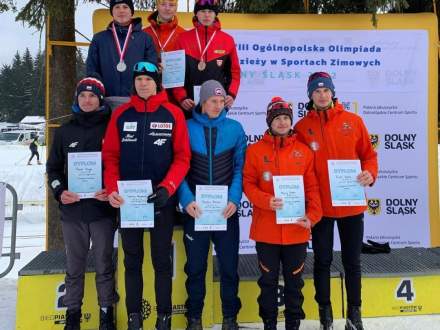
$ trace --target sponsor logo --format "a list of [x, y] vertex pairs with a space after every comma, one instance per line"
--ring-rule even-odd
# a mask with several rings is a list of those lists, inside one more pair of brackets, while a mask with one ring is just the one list
[[309, 145], [312, 150], [316, 152], [317, 151], [320, 149], [320, 146], [318, 142], [316, 141], [312, 141]]
[[356, 114], [358, 114], [359, 107], [359, 103], [356, 101], [342, 101], [341, 103], [343, 106], [345, 110], [352, 112]]
[[124, 122], [124, 124], [123, 131], [130, 132], [136, 132], [137, 130], [137, 122]]
[[416, 215], [417, 213], [417, 209], [418, 199], [416, 198], [409, 198], [407, 199], [401, 198], [399, 199], [386, 199], [386, 214], [389, 215]]
[[242, 200], [240, 203], [238, 213], [240, 217], [240, 218], [245, 217], [252, 217], [253, 211], [253, 207], [252, 203], [247, 200]]
[[55, 189], [61, 184], [59, 180], [54, 180], [53, 182], [52, 180], [51, 186], [54, 190]]
[[217, 54], [225, 54], [226, 52], [226, 50], [214, 50], [214, 53]]
[[69, 148], [76, 148], [76, 146], [77, 146], [79, 142], [72, 142], [69, 146]]
[[222, 89], [220, 88], [216, 88], [214, 92], [215, 95], [218, 96], [222, 96], [223, 94]]
[[272, 177], [272, 173], [268, 171], [266, 171], [262, 173], [262, 177], [264, 181], [268, 182], [271, 181]]
[[353, 129], [351, 124], [347, 122], [344, 122], [342, 125], [341, 129], [341, 133], [344, 135], [348, 135], [352, 133]]
[[372, 145], [375, 150], [377, 149], [380, 143], [379, 135], [377, 134], [370, 134], [370, 140]]
[[367, 207], [368, 205], [367, 211], [369, 215], [375, 216], [380, 215], [381, 211], [381, 200], [379, 199], [368, 199], [367, 202]]
[[297, 150], [294, 150], [292, 154], [293, 157], [296, 158], [303, 158], [304, 156], [302, 152]]
[[134, 134], [127, 133], [125, 136], [125, 137], [122, 138], [121, 142], [137, 142], [138, 139], [136, 138]]
[[411, 134], [385, 134], [384, 137], [384, 148], [388, 150], [414, 150], [417, 136], [417, 134], [413, 133], [409, 133]]
[[152, 144], [158, 145], [156, 146], [161, 146], [165, 144], [167, 141], [167, 139], [158, 139]]
[[149, 136], [158, 137], [172, 137], [172, 133], [164, 132], [152, 132], [148, 134]]
[[173, 128], [173, 123], [169, 122], [151, 122], [150, 125], [150, 129], [167, 130], [172, 130]]

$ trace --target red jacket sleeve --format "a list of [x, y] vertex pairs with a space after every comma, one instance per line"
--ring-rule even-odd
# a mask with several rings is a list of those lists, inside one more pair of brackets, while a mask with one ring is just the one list
[[234, 40], [232, 38], [233, 46], [230, 54], [231, 64], [231, 82], [228, 90], [228, 94], [232, 96], [235, 99], [238, 94], [238, 92], [240, 84], [240, 78], [241, 72], [238, 55], [236, 49]]
[[175, 128], [173, 132], [172, 142], [173, 146], [173, 161], [167, 174], [163, 180], [159, 185], [166, 188], [170, 195], [173, 195], [185, 177], [189, 169], [191, 155], [188, 131], [184, 116], [181, 110], [172, 104], [168, 104], [167, 107], [175, 118]]
[[373, 185], [376, 180], [378, 172], [378, 165], [377, 154], [372, 145], [371, 141], [370, 136], [366, 127], [361, 119], [359, 119], [359, 128], [361, 132], [361, 136], [358, 142], [356, 147], [359, 158], [361, 162], [361, 167], [363, 171], [368, 170], [373, 177], [374, 181], [372, 184]]
[[245, 162], [243, 172], [243, 189], [245, 194], [251, 203], [257, 207], [266, 210], [270, 210], [270, 199], [274, 196], [261, 190], [258, 185], [258, 178], [260, 174], [257, 166], [255, 157], [254, 155], [256, 150], [250, 146], [246, 152]]
[[[174, 98], [180, 103], [186, 99], [187, 98], [188, 98], [186, 90], [184, 86], [180, 87], [177, 87], [172, 89], [172, 93]], [[185, 50], [183, 45], [181, 41], [181, 36], [184, 34], [180, 34], [176, 41], [174, 50]], [[185, 63], [186, 66], [188, 62], [186, 59]], [[188, 72], [188, 69], [185, 71]]]
[[314, 156], [310, 150], [307, 150], [307, 163], [305, 171], [303, 176], [304, 182], [305, 199], [306, 207], [306, 215], [314, 225], [321, 220], [323, 214], [320, 195], [319, 185], [314, 171]]
[[102, 151], [103, 162], [104, 166], [104, 184], [108, 194], [118, 190], [117, 187], [117, 182], [120, 177], [119, 165], [120, 155], [120, 138], [118, 129], [117, 124], [117, 120], [125, 108], [120, 107], [114, 111], [112, 115], [105, 134], [103, 146]]

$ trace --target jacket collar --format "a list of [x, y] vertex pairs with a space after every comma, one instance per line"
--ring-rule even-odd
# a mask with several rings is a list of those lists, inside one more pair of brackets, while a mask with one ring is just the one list
[[315, 109], [310, 109], [307, 115], [307, 116], [311, 118], [319, 118], [320, 114], [320, 113], [324, 113], [327, 120], [331, 120], [332, 119], [340, 113], [344, 111], [346, 111], [336, 98], [333, 107], [323, 111], [319, 111]]
[[158, 24], [157, 19], [158, 15], [158, 11], [156, 11], [149, 15], [148, 20], [152, 28], [156, 30], [161, 32], [164, 31], [170, 31], [174, 30], [177, 26], [178, 24], [178, 20], [176, 14], [173, 18], [171, 22], [163, 23]]
[[[133, 29], [132, 31], [135, 32], [135, 31], [137, 32], [142, 30], [142, 19], [139, 17], [132, 19]], [[117, 28], [116, 27], [116, 30], [118, 33], [123, 30], [125, 29], [125, 33], [128, 29], [128, 27], [122, 27], [118, 28], [119, 26], [116, 24], [115, 24]], [[107, 29], [111, 31], [113, 22], [114, 21], [110, 22], [107, 28]]]
[[284, 137], [275, 136], [271, 134], [269, 130], [266, 130], [266, 131], [263, 137], [263, 141], [272, 145], [273, 145], [274, 149], [277, 149], [286, 147], [291, 145], [295, 142], [296, 138], [296, 137], [292, 129], [288, 136]]
[[211, 119], [205, 114], [202, 114], [200, 104], [199, 104], [192, 111], [194, 121], [195, 120], [204, 126], [212, 127], [216, 127], [217, 126], [224, 120], [225, 120], [227, 114], [224, 108], [217, 118]]
[[157, 94], [152, 96], [151, 96], [146, 100], [142, 98], [137, 95], [132, 95], [130, 101], [130, 102], [137, 112], [155, 112], [163, 103], [168, 101], [167, 95], [165, 91], [162, 91]]
[[72, 107], [73, 115], [72, 121], [82, 126], [87, 127], [92, 127], [108, 121], [110, 119], [111, 111], [109, 106], [105, 102], [98, 110], [91, 112], [84, 112], [80, 110], [79, 106], [75, 103]]

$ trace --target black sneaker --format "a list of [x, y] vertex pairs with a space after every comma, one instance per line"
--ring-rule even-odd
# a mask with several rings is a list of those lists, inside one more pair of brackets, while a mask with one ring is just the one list
[[285, 329], [288, 330], [299, 330], [300, 328], [300, 320], [290, 320], [286, 319], [285, 322]]
[[116, 330], [116, 329], [113, 318], [113, 307], [107, 307], [107, 311], [105, 313], [101, 308], [100, 311], [100, 321], [99, 330]]
[[81, 311], [80, 309], [76, 310], [67, 309], [66, 314], [66, 320], [64, 330], [80, 330], [81, 315]]
[[224, 318], [223, 319], [222, 326], [222, 330], [237, 330], [239, 329], [236, 317], [226, 317]]
[[276, 330], [277, 328], [277, 320], [275, 319], [265, 319], [263, 320], [264, 326], [264, 330]]
[[333, 330], [333, 319], [332, 306], [330, 305], [320, 305], [319, 308], [320, 326], [320, 330]]
[[187, 325], [186, 330], [203, 330], [202, 322], [200, 318], [187, 318]]
[[158, 314], [155, 327], [155, 330], [171, 330], [171, 315], [169, 314]]
[[142, 327], [143, 321], [142, 317], [140, 313], [130, 313], [128, 317], [128, 330], [143, 330], [143, 325]]
[[360, 307], [354, 306], [348, 306], [347, 313], [347, 318], [345, 328], [345, 330], [364, 330], [361, 317], [361, 311]]

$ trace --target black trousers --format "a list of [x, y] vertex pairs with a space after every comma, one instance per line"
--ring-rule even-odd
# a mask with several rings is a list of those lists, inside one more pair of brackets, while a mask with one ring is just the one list
[[37, 157], [37, 161], [39, 161], [39, 155], [38, 151], [31, 151], [31, 155], [28, 161], [28, 162], [32, 162], [31, 161], [35, 155]]
[[[154, 284], [156, 299], [158, 313], [170, 314], [172, 310], [171, 296], [172, 290], [172, 262], [171, 257], [172, 239], [175, 211], [174, 207], [166, 207], [156, 211], [155, 218], [155, 227], [150, 229], [151, 240], [150, 242], [151, 256], [155, 275]], [[124, 254], [126, 302], [127, 313], [140, 313], [142, 309], [143, 277], [142, 272], [143, 256], [144, 258], [143, 240], [144, 228], [123, 228], [120, 229]], [[151, 279], [146, 279], [147, 283], [151, 282]]]
[[316, 292], [315, 299], [320, 305], [328, 305], [331, 303], [330, 298], [330, 267], [332, 262], [333, 256], [334, 223], [337, 223], [341, 244], [341, 249], [342, 259], [345, 275], [345, 284], [346, 288], [348, 305], [355, 306], [361, 306], [361, 268], [360, 257], [364, 230], [363, 213], [357, 215], [335, 219], [324, 217], [312, 228], [312, 239], [314, 254], [314, 283]]
[[281, 263], [284, 280], [284, 295], [280, 298], [284, 299], [285, 309], [284, 313], [286, 320], [293, 320], [304, 319], [305, 315], [302, 308], [304, 298], [301, 290], [303, 289], [304, 283], [302, 276], [306, 255], [307, 243], [287, 245], [269, 244], [260, 242], [256, 242], [256, 247], [261, 274], [258, 283], [261, 291], [258, 298], [259, 310], [259, 314], [262, 319], [276, 319], [278, 315], [278, 304], [280, 300], [278, 294], [278, 288], [280, 265]]

